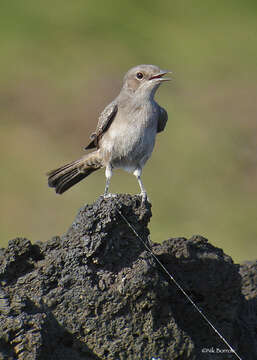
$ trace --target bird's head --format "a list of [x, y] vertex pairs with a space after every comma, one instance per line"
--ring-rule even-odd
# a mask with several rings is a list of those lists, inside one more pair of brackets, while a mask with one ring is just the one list
[[136, 94], [141, 97], [153, 97], [156, 91], [162, 82], [170, 80], [169, 78], [165, 78], [164, 75], [171, 72], [166, 70], [162, 70], [158, 67], [154, 65], [140, 65], [135, 67], [134, 67], [128, 71], [124, 78], [123, 89]]

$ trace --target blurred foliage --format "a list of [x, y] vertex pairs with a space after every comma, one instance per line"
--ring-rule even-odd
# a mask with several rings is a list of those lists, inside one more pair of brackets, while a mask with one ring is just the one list
[[[132, 66], [142, 63], [152, 63], [174, 71], [173, 82], [164, 84], [157, 94], [158, 101], [169, 111], [169, 122], [165, 132], [159, 135], [153, 155], [144, 170], [143, 179], [153, 205], [153, 217], [151, 223], [151, 237], [154, 242], [173, 236], [189, 236], [199, 233], [209, 238], [212, 243], [222, 248], [237, 261], [256, 258], [257, 240], [257, 153], [257, 105], [256, 101], [257, 79], [257, 24], [256, 20], [257, 2], [252, 0], [205, 1], [201, 0], [149, 1], [62, 1], [2, 0], [0, 7], [0, 41], [1, 45], [0, 72], [1, 215], [1, 245], [5, 246], [8, 240], [17, 236], [25, 236], [34, 241], [47, 239], [56, 234], [62, 234], [71, 223], [79, 207], [91, 202], [103, 192], [105, 179], [103, 172], [98, 172], [62, 196], [57, 196], [46, 184], [45, 172], [80, 156], [97, 121], [98, 114], [119, 91], [124, 73]], [[111, 181], [112, 192], [139, 192], [135, 177], [118, 170]]]

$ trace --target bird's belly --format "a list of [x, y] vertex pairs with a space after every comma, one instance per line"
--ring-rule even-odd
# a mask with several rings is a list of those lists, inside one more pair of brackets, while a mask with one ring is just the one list
[[119, 126], [115, 126], [113, 130], [111, 127], [108, 131], [108, 138], [103, 138], [102, 147], [105, 153], [105, 157], [108, 163], [114, 168], [121, 168], [129, 172], [133, 172], [137, 168], [142, 168], [148, 159], [150, 157], [154, 147], [156, 134], [156, 126], [152, 124], [145, 126], [133, 123], [134, 124], [122, 124]]

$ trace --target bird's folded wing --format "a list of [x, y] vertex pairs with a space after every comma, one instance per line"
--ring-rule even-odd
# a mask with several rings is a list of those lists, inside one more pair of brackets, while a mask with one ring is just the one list
[[109, 127], [114, 119], [116, 115], [118, 110], [118, 106], [116, 102], [114, 101], [108, 105], [103, 111], [100, 115], [97, 126], [96, 130], [90, 137], [91, 141], [85, 148], [86, 150], [89, 149], [97, 148], [99, 140], [102, 135]]
[[165, 109], [161, 107], [160, 108], [160, 113], [158, 121], [157, 131], [158, 133], [163, 131], [164, 130], [168, 119], [168, 115]]

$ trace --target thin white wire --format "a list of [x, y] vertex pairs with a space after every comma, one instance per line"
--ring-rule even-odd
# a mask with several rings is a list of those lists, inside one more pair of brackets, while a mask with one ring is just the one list
[[199, 313], [202, 317], [214, 331], [224, 343], [225, 343], [232, 353], [234, 353], [236, 357], [240, 360], [242, 360], [242, 359], [228, 342], [223, 336], [215, 327], [207, 317], [191, 298], [175, 279], [169, 272], [154, 253], [152, 252], [150, 248], [144, 241], [134, 228], [120, 211], [121, 210], [117, 209], [118, 212], [122, 218], [131, 229], [137, 237], [143, 244], [149, 252], [151, 255], [161, 267], [169, 277], [175, 284], [187, 299]]

